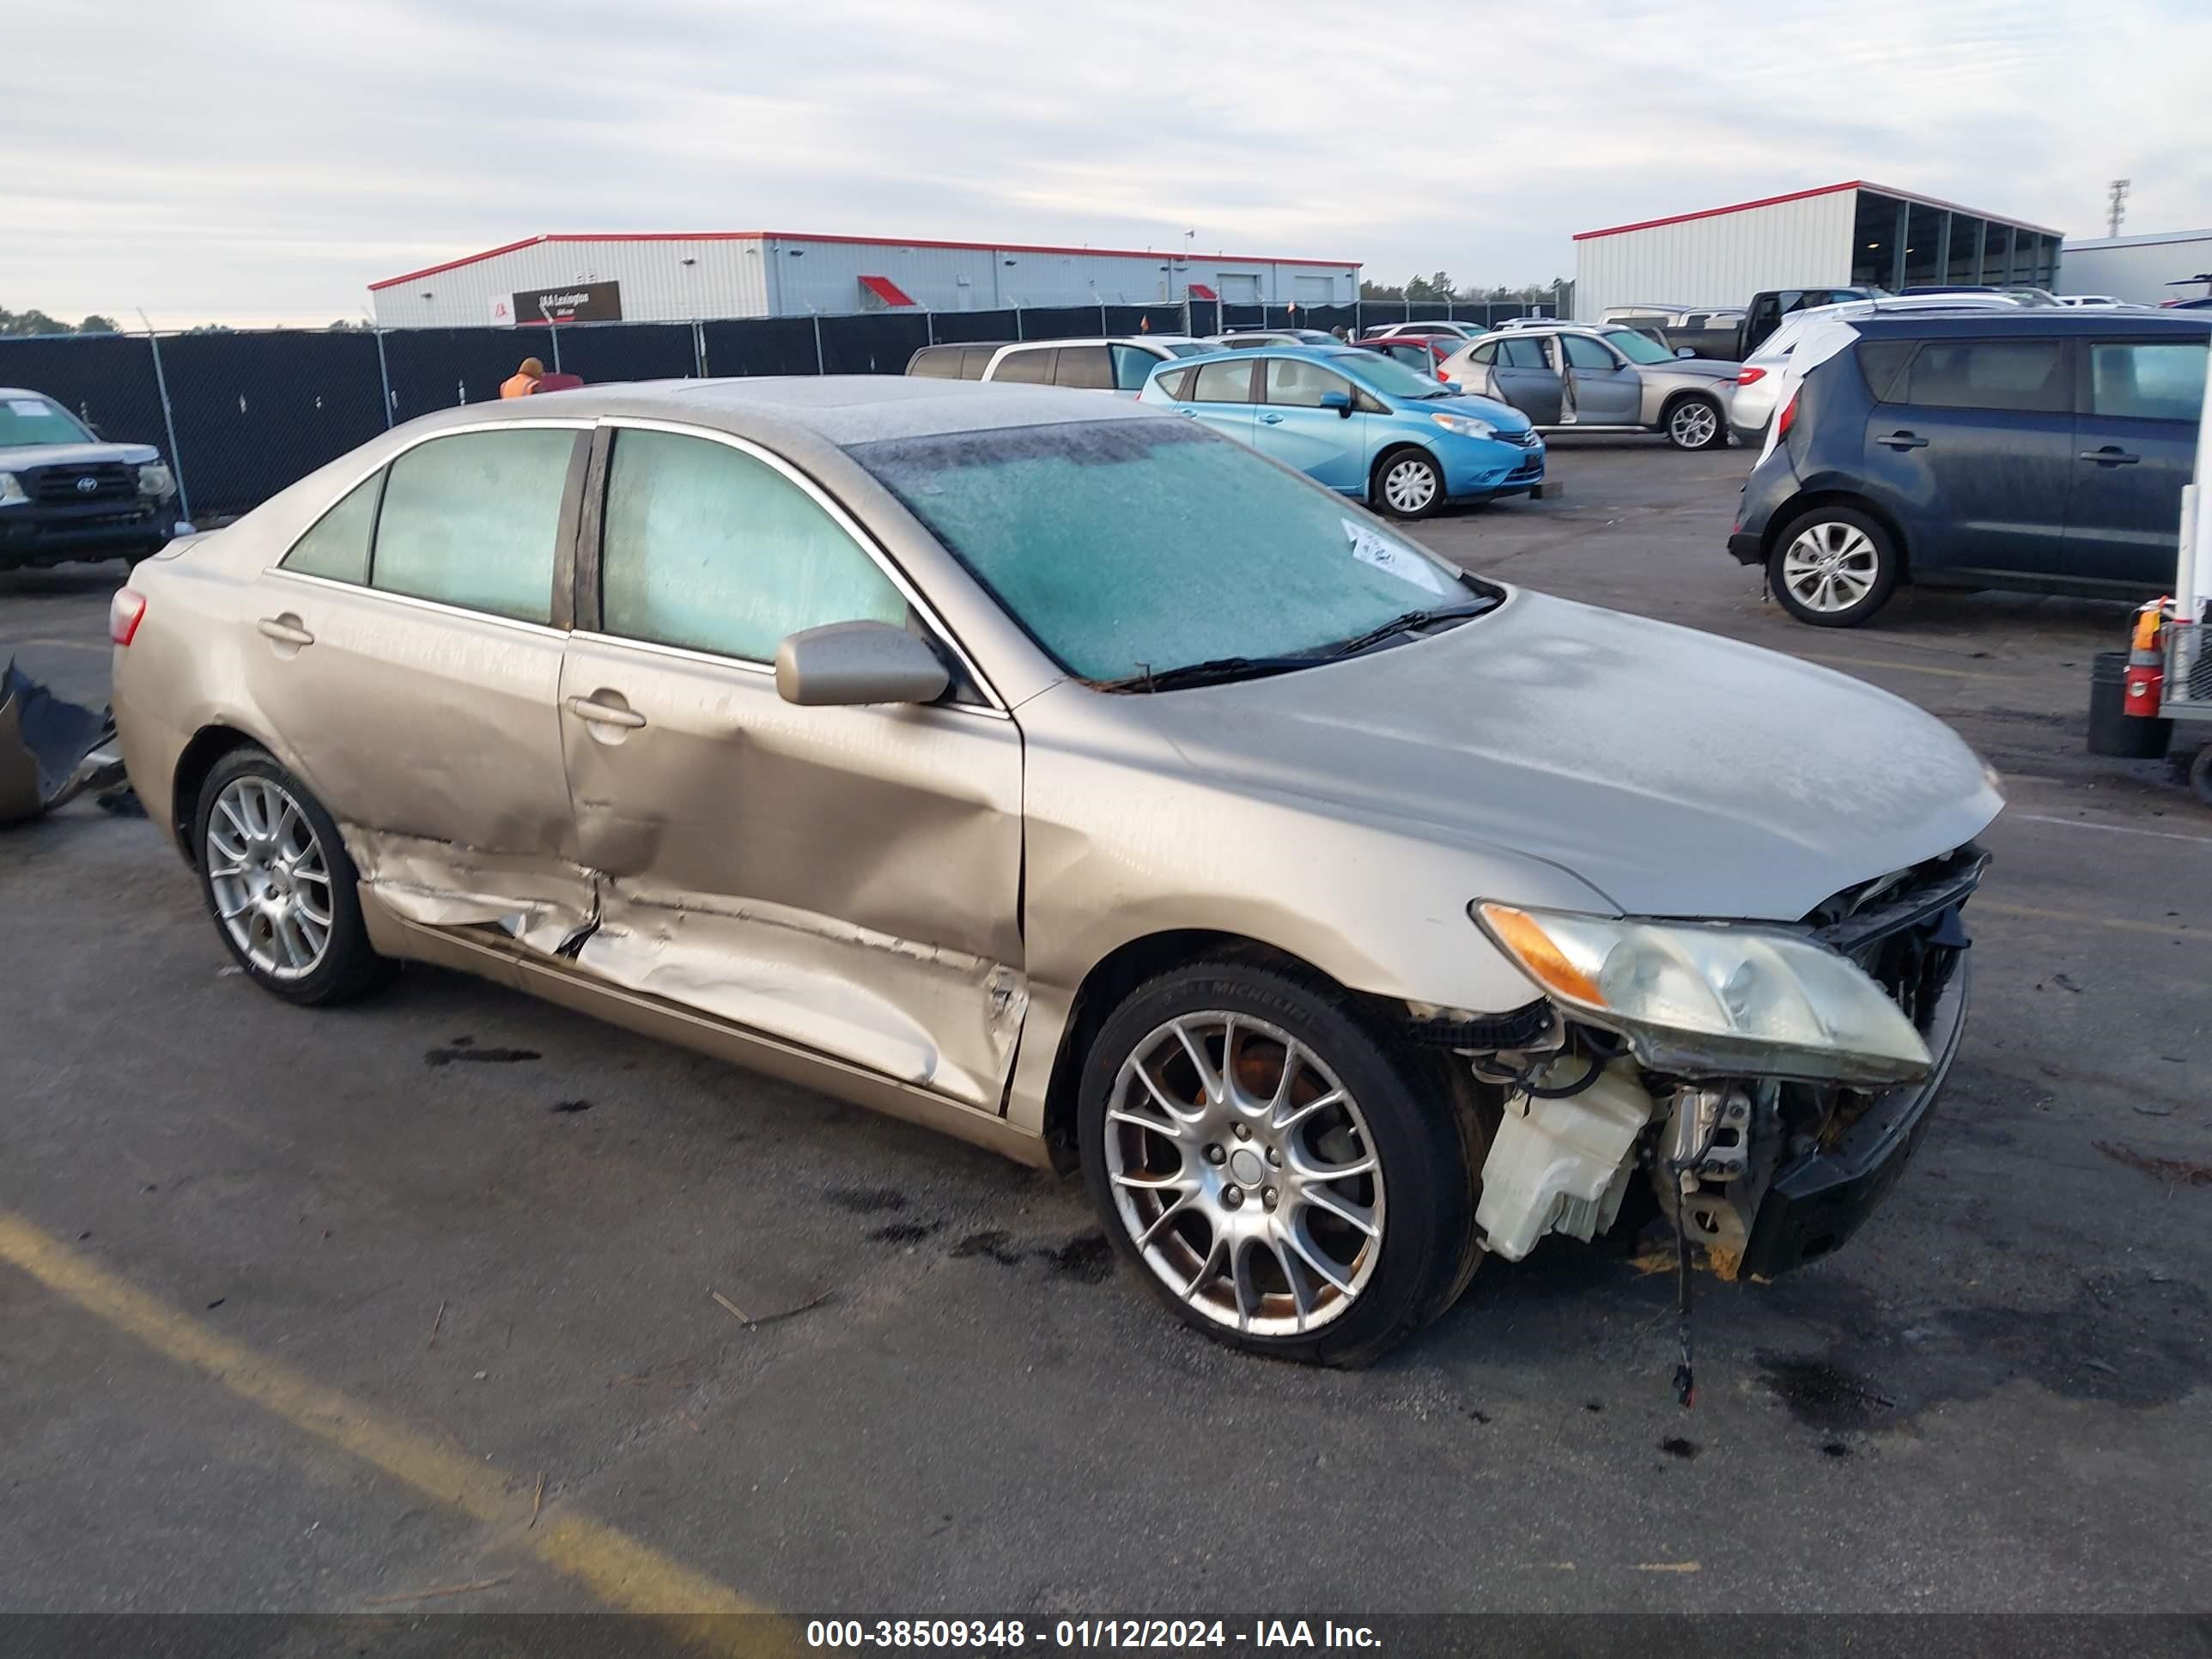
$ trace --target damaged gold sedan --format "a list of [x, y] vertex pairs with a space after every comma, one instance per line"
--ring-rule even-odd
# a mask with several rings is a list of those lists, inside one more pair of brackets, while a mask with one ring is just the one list
[[2001, 805], [1986, 771], [1946, 727], [1868, 685], [1780, 656], [1467, 576], [1309, 479], [1178, 417], [1053, 388], [836, 377], [594, 388], [430, 416], [388, 433], [224, 528], [143, 564], [114, 607], [116, 718], [131, 781], [196, 871], [222, 941], [256, 983], [295, 1002], [326, 1004], [372, 989], [401, 958], [447, 964], [930, 1125], [1035, 1164], [1079, 1168], [1121, 1251], [1184, 1320], [1242, 1346], [1334, 1364], [1363, 1363], [1451, 1304], [1485, 1251], [1517, 1260], [1548, 1231], [1592, 1238], [1644, 1188], [1691, 1243], [1765, 1274], [1832, 1249], [1891, 1184], [1925, 1121], [1965, 1019], [1962, 909], [1983, 866], [1972, 841]]

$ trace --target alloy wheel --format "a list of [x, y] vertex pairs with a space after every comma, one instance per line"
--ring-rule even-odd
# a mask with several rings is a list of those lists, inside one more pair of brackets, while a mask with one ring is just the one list
[[1212, 1010], [1181, 1015], [1155, 1028], [1123, 1061], [1106, 1110], [1106, 1170], [1115, 1209], [1140, 1257], [1171, 1292], [1212, 1322], [1253, 1336], [1310, 1333], [1344, 1314], [1370, 1279], [1380, 1255], [1386, 1213], [1382, 1174], [1372, 1137], [1357, 1102], [1319, 1055], [1278, 1027], [1247, 1015]]
[[205, 831], [205, 868], [219, 918], [236, 948], [257, 969], [278, 981], [298, 980], [314, 971], [326, 954], [332, 925], [332, 884], [327, 855], [301, 805], [283, 787], [265, 778], [247, 775], [234, 779], [216, 797]]
[[1677, 446], [1686, 448], [1701, 448], [1711, 443], [1717, 435], [1718, 418], [1713, 409], [1703, 402], [1692, 400], [1679, 405], [1669, 418], [1669, 436]]
[[1784, 550], [1782, 571], [1783, 585], [1807, 610], [1832, 615], [1852, 609], [1864, 600], [1880, 577], [1881, 556], [1870, 538], [1855, 525], [1832, 520], [1812, 525], [1799, 534]]
[[1392, 508], [1407, 514], [1419, 514], [1434, 500], [1437, 487], [1434, 471], [1426, 463], [1408, 458], [1393, 465], [1384, 474], [1384, 495]]

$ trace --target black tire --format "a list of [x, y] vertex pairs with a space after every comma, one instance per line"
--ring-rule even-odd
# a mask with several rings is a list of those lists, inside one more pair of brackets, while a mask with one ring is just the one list
[[[302, 1006], [330, 1006], [354, 1000], [379, 988], [391, 978], [398, 964], [376, 954], [370, 946], [356, 892], [358, 878], [333, 819], [306, 786], [264, 749], [250, 745], [230, 750], [216, 763], [203, 783], [192, 813], [191, 850], [204, 902], [221, 939], [249, 978], [272, 994]], [[209, 829], [224, 791], [241, 779], [258, 779], [282, 791], [299, 810], [321, 850], [328, 876], [330, 926], [320, 957], [309, 970], [289, 978], [270, 971], [243, 949], [224, 919], [210, 872]]]
[[[1368, 1364], [1455, 1303], [1480, 1260], [1474, 1214], [1487, 1139], [1468, 1083], [1457, 1078], [1441, 1056], [1395, 1044], [1365, 1018], [1353, 998], [1318, 977], [1246, 962], [1212, 959], [1168, 972], [1139, 987], [1109, 1016], [1085, 1058], [1079, 1100], [1079, 1139], [1085, 1182], [1102, 1224], [1122, 1257], [1177, 1316], [1209, 1336], [1245, 1351], [1306, 1363], [1355, 1368]], [[1125, 1060], [1153, 1047], [1169, 1020], [1209, 1012], [1265, 1022], [1308, 1049], [1356, 1102], [1382, 1182], [1381, 1231], [1367, 1279], [1336, 1313], [1304, 1333], [1252, 1334], [1195, 1309], [1147, 1261], [1118, 1205], [1109, 1175], [1107, 1114]], [[1181, 1168], [1201, 1171], [1209, 1162], [1195, 1146], [1175, 1148]], [[1280, 1048], [1258, 1032], [1257, 1042], [1280, 1059]], [[1200, 1287], [1218, 1293], [1225, 1289], [1218, 1277]], [[1293, 1294], [1285, 1287], [1274, 1295], [1279, 1306]], [[1192, 1224], [1214, 1237], [1210, 1221]]]
[[1711, 399], [1692, 392], [1678, 397], [1662, 411], [1662, 429], [1672, 446], [1686, 451], [1697, 452], [1723, 446], [1728, 438], [1728, 428], [1718, 404]]
[[[1774, 538], [1766, 564], [1770, 592], [1794, 618], [1812, 625], [1833, 628], [1856, 627], [1871, 618], [1887, 602], [1902, 576], [1902, 556], [1893, 538], [1881, 520], [1856, 507], [1838, 505], [1814, 507], [1792, 519]], [[1802, 538], [1813, 538], [1803, 552], [1808, 555], [1826, 550], [1848, 553], [1854, 574], [1870, 574], [1871, 580], [1852, 601], [1824, 608], [1794, 592], [1789, 567]], [[1865, 558], [1871, 557], [1871, 571], [1866, 569]], [[1840, 587], [1826, 591], [1840, 595]]]
[[2209, 744], [2198, 750], [2189, 771], [2189, 781], [2199, 799], [2209, 806], [2212, 806], [2212, 744]]
[[[1370, 502], [1389, 517], [1403, 520], [1418, 520], [1431, 517], [1445, 505], [1445, 479], [1434, 459], [1417, 447], [1403, 447], [1387, 453], [1377, 460], [1370, 479]], [[1392, 501], [1388, 483], [1401, 466], [1425, 470], [1428, 486], [1425, 499], [1407, 499], [1404, 506]]]

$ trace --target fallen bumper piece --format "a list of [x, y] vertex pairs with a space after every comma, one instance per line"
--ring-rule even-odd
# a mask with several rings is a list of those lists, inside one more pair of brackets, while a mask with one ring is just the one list
[[60, 807], [88, 791], [108, 800], [128, 787], [109, 715], [53, 696], [44, 685], [24, 673], [10, 660], [0, 679], [0, 823], [26, 821]]

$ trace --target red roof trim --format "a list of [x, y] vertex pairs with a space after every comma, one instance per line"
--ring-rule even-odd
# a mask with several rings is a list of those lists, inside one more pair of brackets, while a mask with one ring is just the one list
[[[984, 252], [1159, 258], [1180, 263], [1185, 257], [1179, 250], [1133, 249], [875, 237], [834, 236], [774, 231], [748, 230], [675, 233], [550, 234], [533, 236], [368, 284], [373, 292], [490, 258], [541, 243], [698, 241], [771, 240], [849, 246]], [[1364, 262], [1271, 256], [1193, 255], [1189, 257], [1222, 264], [1298, 265], [1358, 270]]]
[[1218, 295], [1210, 286], [1193, 282], [1187, 285], [1189, 296], [1194, 299], [1209, 301], [1218, 301]]
[[858, 279], [861, 286], [891, 307], [912, 307], [917, 303], [887, 276], [863, 274]]
[[[1574, 234], [1572, 240], [1579, 241], [1765, 208], [1786, 203], [1848, 191], [1864, 190], [1921, 204], [1983, 217], [1991, 217], [1984, 211], [1863, 179], [1854, 179], [1741, 203]], [[2053, 228], [2018, 221], [2005, 221], [2025, 228], [2055, 236], [2063, 234]]]

